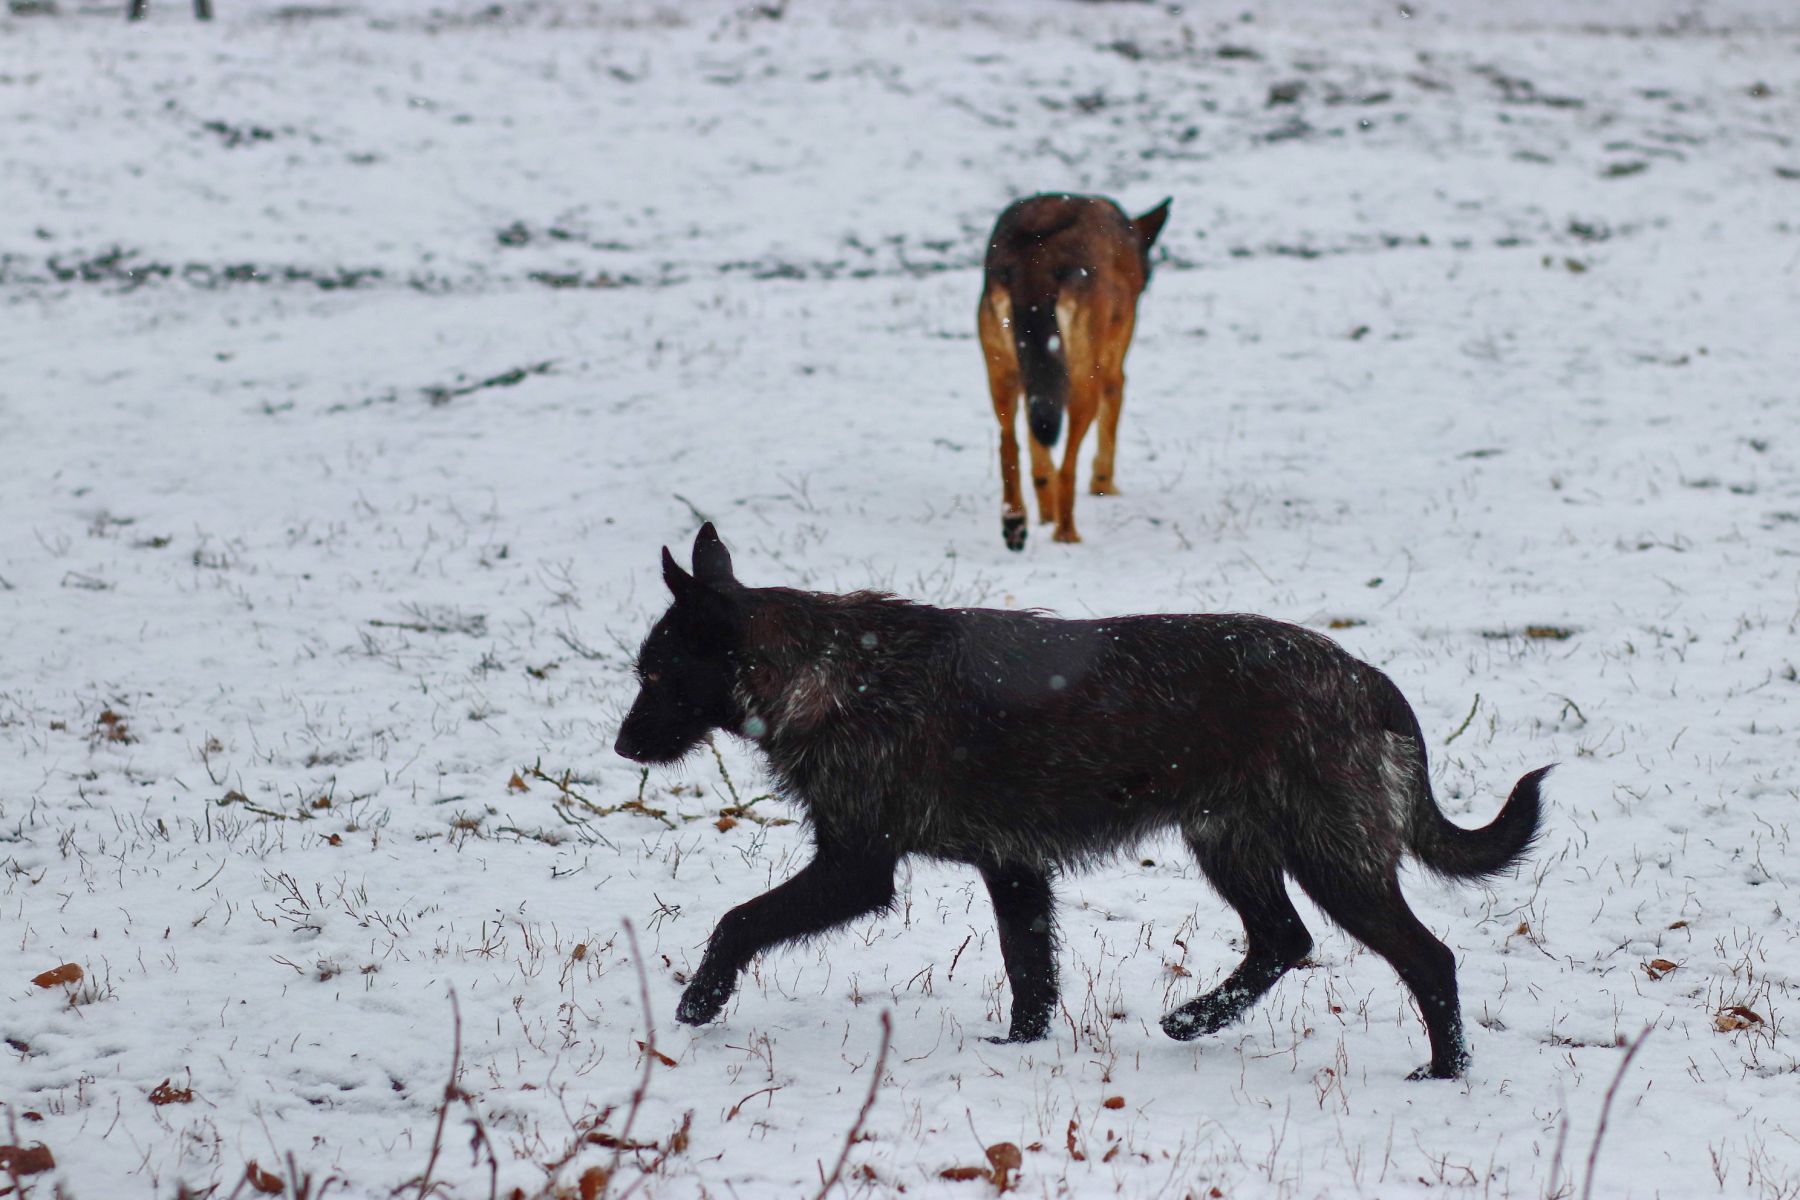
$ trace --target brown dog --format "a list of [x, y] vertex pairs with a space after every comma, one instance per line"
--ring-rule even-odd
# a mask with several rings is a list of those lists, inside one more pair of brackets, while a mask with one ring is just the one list
[[[1106, 198], [1052, 193], [1014, 201], [998, 218], [988, 246], [978, 324], [995, 410], [1002, 428], [1003, 536], [1009, 549], [1022, 550], [1027, 534], [1014, 420], [1021, 395], [1026, 400], [1033, 478], [1041, 522], [1054, 522], [1056, 542], [1079, 542], [1073, 516], [1077, 454], [1089, 425], [1099, 418], [1099, 430], [1091, 490], [1096, 495], [1113, 494], [1115, 441], [1123, 390], [1123, 362], [1134, 330], [1136, 302], [1149, 276], [1149, 251], [1169, 215], [1169, 199], [1133, 220]], [[1062, 468], [1053, 474], [1052, 454], [1066, 409], [1070, 425]]]

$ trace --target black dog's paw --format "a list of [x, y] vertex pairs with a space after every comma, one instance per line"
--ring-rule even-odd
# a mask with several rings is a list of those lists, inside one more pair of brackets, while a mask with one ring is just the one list
[[703, 1025], [713, 1020], [723, 1008], [732, 993], [729, 987], [696, 979], [684, 991], [676, 1011], [677, 1022], [690, 1025]]
[[1025, 545], [1028, 532], [1026, 518], [1023, 514], [1009, 514], [1003, 516], [1003, 537], [1007, 548], [1015, 552], [1022, 551]]
[[1236, 1014], [1219, 1006], [1207, 1004], [1203, 998], [1182, 1006], [1165, 1015], [1159, 1023], [1167, 1036], [1178, 1041], [1189, 1041], [1215, 1032], [1229, 1024]]
[[1456, 1062], [1447, 1064], [1432, 1062], [1415, 1069], [1406, 1077], [1409, 1081], [1444, 1080], [1455, 1080], [1463, 1078], [1469, 1064], [1468, 1058], [1465, 1056]]
[[1195, 1018], [1181, 1010], [1177, 1010], [1164, 1016], [1159, 1023], [1167, 1036], [1178, 1041], [1192, 1040], [1205, 1032]]
[[1015, 1024], [1005, 1037], [983, 1037], [984, 1042], [995, 1045], [1020, 1045], [1042, 1041], [1048, 1036], [1048, 1025], [1021, 1027]]

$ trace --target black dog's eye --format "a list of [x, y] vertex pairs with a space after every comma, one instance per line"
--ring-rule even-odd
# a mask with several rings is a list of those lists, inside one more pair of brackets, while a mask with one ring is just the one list
[[660, 674], [654, 673], [649, 673], [644, 676], [644, 683], [652, 685], [660, 682]]

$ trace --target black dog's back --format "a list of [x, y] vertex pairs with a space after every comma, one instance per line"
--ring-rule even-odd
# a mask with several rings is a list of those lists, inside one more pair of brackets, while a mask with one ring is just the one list
[[[1003, 860], [1043, 867], [1094, 862], [1154, 828], [1231, 822], [1291, 845], [1316, 845], [1341, 829], [1352, 835], [1352, 852], [1391, 864], [1403, 847], [1404, 815], [1418, 799], [1408, 781], [1395, 796], [1391, 760], [1417, 752], [1411, 739], [1396, 740], [1384, 720], [1396, 689], [1376, 670], [1310, 630], [1251, 615], [1166, 615], [1071, 621], [1028, 612], [934, 609], [871, 595], [823, 598], [768, 588], [759, 594], [790, 628], [811, 626], [823, 610], [838, 636], [804, 654], [811, 667], [775, 662], [758, 679], [799, 681], [799, 688], [757, 697], [772, 722], [763, 746], [815, 819], [834, 829], [857, 826], [870, 788], [888, 797], [878, 824], [902, 851], [967, 862]], [[833, 711], [829, 723], [791, 722], [792, 690]]]
[[1359, 762], [1372, 779], [1384, 744], [1371, 739], [1365, 666], [1310, 632], [1254, 616], [1143, 616], [1068, 622], [1035, 614], [966, 610], [955, 613], [954, 638], [932, 665], [943, 674], [934, 693], [943, 699], [940, 716], [919, 729], [919, 806], [936, 819], [913, 850], [971, 862], [1002, 855], [1038, 865], [1093, 862], [1156, 828], [1238, 818], [1272, 831], [1286, 820], [1315, 819], [1321, 760], [1310, 748], [1333, 746], [1341, 761]]
[[1393, 682], [1316, 632], [1253, 615], [1135, 616], [1073, 622], [1030, 612], [937, 609], [869, 593], [838, 596], [741, 586], [709, 525], [696, 543], [694, 577], [664, 563], [678, 600], [647, 640], [638, 665], [644, 686], [620, 734], [619, 751], [642, 761], [672, 761], [717, 726], [753, 739], [765, 753], [782, 793], [802, 807], [818, 841], [816, 859], [786, 884], [726, 914], [681, 1002], [680, 1019], [700, 1023], [717, 1014], [753, 954], [888, 905], [898, 860], [918, 853], [978, 867], [994, 901], [1014, 1006], [1009, 1040], [1044, 1037], [1056, 999], [1052, 871], [1096, 862], [1159, 827], [1179, 829], [1208, 879], [1245, 921], [1246, 958], [1223, 984], [1164, 1017], [1169, 1035], [1188, 1039], [1233, 1021], [1309, 951], [1311, 942], [1282, 882], [1290, 876], [1340, 925], [1390, 960], [1418, 1000], [1432, 1041], [1429, 1076], [1459, 1075], [1466, 1062], [1452, 953], [1417, 920], [1399, 890], [1397, 870], [1404, 852], [1449, 876], [1477, 876], [1502, 870], [1527, 850], [1540, 824], [1539, 770], [1520, 779], [1498, 818], [1480, 831], [1447, 822], [1432, 799], [1418, 722]]

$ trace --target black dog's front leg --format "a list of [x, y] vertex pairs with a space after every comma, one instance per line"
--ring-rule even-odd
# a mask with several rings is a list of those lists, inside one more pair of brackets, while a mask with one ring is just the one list
[[885, 908], [893, 900], [896, 859], [889, 855], [819, 845], [813, 861], [780, 886], [729, 911], [715, 928], [700, 966], [685, 989], [676, 1012], [679, 1022], [701, 1025], [715, 1018], [733, 993], [739, 972], [759, 953], [772, 946], [821, 933], [867, 913]]
[[1012, 1016], [1008, 1035], [1004, 1043], [1037, 1041], [1047, 1035], [1058, 997], [1054, 925], [1054, 896], [1049, 876], [1044, 870], [1027, 867], [986, 865], [980, 869], [995, 909], [1003, 959], [1012, 993]]

